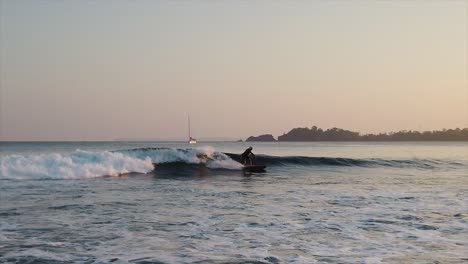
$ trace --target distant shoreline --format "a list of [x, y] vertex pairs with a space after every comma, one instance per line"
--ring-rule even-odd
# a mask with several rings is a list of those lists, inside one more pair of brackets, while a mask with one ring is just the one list
[[[421, 131], [404, 130], [396, 132], [373, 134], [363, 134], [356, 132], [339, 128], [331, 128], [325, 130], [314, 126], [310, 128], [295, 128], [279, 136], [275, 139], [273, 135], [269, 134], [265, 134], [257, 136], [250, 136], [245, 141], [233, 138], [224, 138], [222, 137], [204, 140], [203, 138], [199, 139], [199, 143], [205, 143], [230, 142], [234, 143], [247, 142], [468, 142], [468, 128], [461, 128], [426, 131]], [[69, 142], [80, 143], [94, 143], [125, 142], [146, 143], [144, 142], [161, 143], [188, 143], [183, 139], [141, 139], [118, 138], [106, 140], [0, 140], [0, 143], [65, 143]]]
[[265, 134], [257, 136], [252, 136], [246, 139], [247, 142], [273, 142], [277, 141], [282, 142], [322, 142], [326, 141], [331, 142], [422, 142], [426, 141], [428, 142], [439, 141], [444, 142], [457, 141], [461, 142], [468, 141], [468, 128], [462, 128], [448, 129], [429, 131], [421, 131], [404, 130], [396, 132], [373, 134], [363, 134], [356, 132], [339, 128], [332, 128], [325, 130], [314, 126], [310, 128], [295, 128], [275, 139], [271, 134]]

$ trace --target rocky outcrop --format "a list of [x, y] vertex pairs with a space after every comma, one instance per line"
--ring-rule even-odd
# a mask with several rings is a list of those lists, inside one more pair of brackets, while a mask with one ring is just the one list
[[250, 141], [250, 142], [254, 141], [259, 142], [273, 142], [277, 140], [270, 134], [263, 134], [265, 135], [260, 135], [256, 137], [255, 136], [251, 136], [245, 140], [248, 142]]

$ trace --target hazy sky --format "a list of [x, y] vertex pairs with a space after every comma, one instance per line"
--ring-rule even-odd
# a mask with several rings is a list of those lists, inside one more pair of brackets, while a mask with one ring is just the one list
[[185, 139], [187, 132], [187, 112], [191, 115], [193, 136], [202, 139], [219, 137], [238, 138], [267, 133], [277, 136], [293, 128], [316, 125], [323, 128], [338, 127], [365, 132], [381, 132], [404, 129], [427, 130], [468, 126], [467, 42], [468, 36], [468, 1], [189, 1], [36, 1], [0, 0], [0, 140], [109, 140], [121, 138]]

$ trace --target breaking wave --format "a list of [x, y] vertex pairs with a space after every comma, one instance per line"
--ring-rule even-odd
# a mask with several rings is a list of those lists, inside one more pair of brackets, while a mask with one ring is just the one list
[[154, 148], [144, 148], [140, 149], [135, 149], [116, 151], [92, 152], [78, 150], [70, 154], [65, 154], [51, 153], [47, 154], [23, 156], [19, 155], [11, 155], [0, 157], [0, 179], [66, 179], [91, 178], [105, 176], [117, 176], [129, 173], [147, 173], [153, 171], [156, 164], [169, 164], [173, 163], [196, 164], [202, 164], [211, 169], [241, 169], [242, 165], [224, 154], [216, 151], [212, 148], [186, 149]]
[[[117, 176], [129, 173], [147, 173], [155, 170], [157, 174], [159, 169], [164, 169], [171, 174], [176, 174], [183, 170], [189, 170], [201, 167], [209, 169], [242, 170], [242, 166], [239, 162], [240, 154], [225, 153], [219, 152], [210, 147], [191, 149], [155, 148], [143, 148], [113, 151], [93, 152], [78, 150], [69, 154], [62, 154], [54, 153], [24, 156], [18, 155], [11, 155], [0, 157], [0, 179], [66, 179], [89, 178], [105, 176]], [[256, 155], [256, 162], [270, 167], [283, 166], [337, 166], [382, 167], [431, 169], [453, 167], [466, 167], [465, 162], [422, 159], [399, 160], [381, 159], [359, 159], [324, 157], [288, 156], [283, 157], [263, 155]]]

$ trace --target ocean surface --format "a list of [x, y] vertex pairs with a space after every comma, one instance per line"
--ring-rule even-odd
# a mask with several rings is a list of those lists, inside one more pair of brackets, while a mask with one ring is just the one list
[[[163, 142], [0, 142], [0, 263], [287, 263], [468, 263], [468, 142], [395, 142], [387, 143], [365, 142], [270, 143], [210, 142], [193, 145]], [[264, 173], [245, 173], [236, 159], [251, 144], [257, 162], [268, 166]]]

